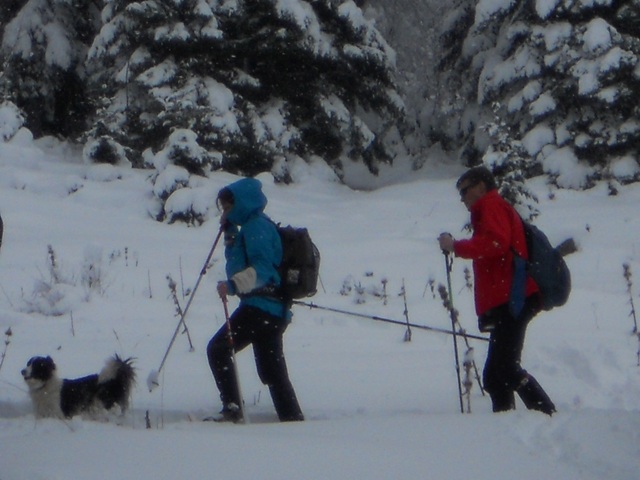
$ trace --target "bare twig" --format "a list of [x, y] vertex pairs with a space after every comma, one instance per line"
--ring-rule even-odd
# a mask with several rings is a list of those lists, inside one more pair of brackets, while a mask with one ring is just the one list
[[466, 399], [467, 405], [467, 413], [471, 413], [471, 392], [473, 385], [472, 370], [474, 367], [473, 347], [469, 347], [465, 353], [463, 361], [463, 368], [465, 373], [463, 381], [463, 386], [464, 388], [463, 395]]
[[11, 328], [9, 327], [5, 332], [4, 350], [3, 351], [0, 357], [0, 371], [5, 361], [5, 360], [8, 348], [11, 342], [12, 332]]
[[[452, 321], [452, 326], [458, 335], [462, 336], [468, 351], [471, 348], [466, 330], [463, 329], [459, 321], [459, 314], [458, 310], [454, 308], [452, 301], [446, 288], [441, 283], [438, 287], [438, 291], [443, 302], [443, 305], [449, 312], [450, 317]], [[472, 364], [477, 382], [483, 395], [486, 395], [483, 387], [475, 360], [472, 359]]]
[[388, 280], [386, 278], [382, 278], [381, 282], [383, 287], [383, 295], [382, 293], [383, 299], [383, 305], [385, 305], [386, 306], [388, 302], [387, 287]]
[[182, 309], [178, 298], [176, 289], [177, 285], [170, 275], [167, 275], [168, 284], [171, 294], [176, 310], [176, 315], [181, 319], [181, 323], [183, 327], [183, 333], [187, 333], [188, 340], [190, 347], [190, 351], [195, 351], [190, 335], [188, 328], [184, 320], [184, 313]]
[[412, 333], [411, 331], [409, 319], [407, 302], [406, 295], [405, 283], [403, 278], [401, 293], [403, 297], [404, 303], [404, 314], [407, 324], [407, 329], [404, 336], [404, 342], [410, 342], [412, 337]]
[[637, 355], [637, 365], [640, 366], [640, 333], [638, 330], [638, 325], [632, 290], [633, 285], [632, 278], [632, 274], [631, 269], [629, 264], [625, 263], [623, 266], [623, 275], [626, 281], [627, 285], [627, 291], [629, 295], [629, 300], [631, 307], [631, 311], [629, 315], [633, 320], [633, 327], [632, 334], [638, 338], [639, 344]]
[[48, 245], [48, 254], [50, 263], [49, 268], [52, 280], [56, 284], [61, 283], [61, 280], [58, 269], [58, 265], [55, 253], [53, 249], [52, 245]]

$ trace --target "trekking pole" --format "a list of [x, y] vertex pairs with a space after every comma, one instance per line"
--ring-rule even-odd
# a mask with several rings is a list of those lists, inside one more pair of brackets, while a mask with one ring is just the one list
[[[453, 261], [452, 259], [447, 261], [447, 273], [448, 293], [450, 305], [454, 323], [458, 325], [458, 334], [462, 336], [468, 351], [473, 350], [468, 340], [472, 335], [467, 334], [460, 324], [457, 311], [454, 306], [453, 301], [453, 297], [450, 274]], [[465, 354], [465, 358], [470, 359], [470, 363], [474, 371], [474, 374], [482, 395], [485, 396], [485, 391], [482, 384], [477, 366], [475, 360], [472, 355]]]
[[165, 363], [178, 334], [181, 326], [182, 326], [186, 329], [185, 319], [196, 292], [202, 279], [205, 275], [214, 252], [223, 232], [223, 228], [220, 229], [208, 255], [186, 305], [184, 311], [181, 313], [179, 321], [176, 327], [167, 349], [161, 361], [159, 368], [150, 372], [147, 378], [147, 386], [150, 392], [156, 387], [159, 386], [159, 375]]
[[[409, 326], [415, 329], [419, 329], [439, 333], [450, 335], [455, 333], [447, 329], [412, 323], [408, 323], [404, 321], [372, 315], [369, 315], [325, 306], [321, 306], [314, 303], [309, 303], [297, 300], [293, 300], [291, 304], [309, 307], [309, 308], [323, 310], [341, 314], [383, 322], [406, 327]], [[467, 338], [483, 341], [489, 341], [489, 339], [482, 336], [467, 334]]]
[[443, 250], [445, 259], [446, 273], [449, 293], [450, 311], [450, 315], [453, 334], [453, 339], [455, 362], [455, 366], [457, 378], [458, 391], [459, 395], [460, 410], [464, 415], [464, 408], [462, 386], [460, 371], [459, 356], [458, 352], [457, 335], [455, 331], [456, 325], [455, 316], [451, 294], [451, 273], [450, 275], [451, 265], [449, 256], [449, 252]]
[[227, 333], [228, 340], [231, 351], [232, 360], [236, 385], [237, 393], [240, 405], [239, 405], [244, 425], [245, 424], [249, 424], [249, 418], [246, 412], [243, 398], [241, 388], [236, 359], [235, 348], [231, 327], [226, 295], [221, 295], [221, 299], [223, 304], [225, 316]]

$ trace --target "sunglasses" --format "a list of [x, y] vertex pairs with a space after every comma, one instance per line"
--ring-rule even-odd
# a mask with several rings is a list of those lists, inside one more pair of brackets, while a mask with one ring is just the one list
[[465, 197], [469, 189], [474, 187], [479, 184], [478, 183], [478, 182], [467, 185], [459, 190], [460, 197], [463, 198]]

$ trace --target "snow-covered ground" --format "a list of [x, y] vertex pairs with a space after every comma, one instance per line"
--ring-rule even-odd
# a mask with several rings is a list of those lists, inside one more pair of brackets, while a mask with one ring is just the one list
[[[308, 421], [292, 424], [277, 424], [267, 389], [258, 380], [250, 348], [237, 356], [250, 425], [215, 424], [199, 420], [221, 409], [205, 355], [205, 344], [224, 321], [223, 309], [214, 288], [223, 271], [222, 248], [202, 282], [186, 319], [194, 351], [190, 351], [187, 334], [179, 334], [160, 377], [160, 387], [149, 393], [146, 376], [158, 368], [178, 321], [166, 278], [172, 276], [183, 307], [217, 233], [217, 212], [200, 228], [157, 223], [147, 215], [151, 200], [148, 172], [81, 164], [79, 153], [50, 140], [34, 143], [20, 133], [12, 142], [0, 144], [0, 211], [6, 227], [0, 257], [0, 336], [8, 342], [0, 371], [0, 480], [249, 479], [487, 479], [635, 480], [640, 472], [640, 368], [623, 265], [640, 278], [640, 185], [624, 187], [612, 198], [603, 186], [587, 192], [551, 191], [540, 179], [531, 186], [541, 197], [539, 224], [556, 243], [573, 236], [581, 250], [567, 258], [573, 275], [573, 293], [566, 307], [538, 315], [529, 328], [523, 363], [545, 387], [560, 411], [552, 418], [526, 410], [520, 403], [516, 412], [492, 415], [489, 401], [473, 384], [470, 415], [459, 412], [452, 336], [413, 328], [412, 342], [404, 342], [405, 327], [298, 306], [284, 342], [290, 374]], [[270, 201], [266, 211], [277, 221], [308, 227], [322, 254], [322, 290], [312, 299], [315, 304], [405, 321], [402, 283], [406, 286], [408, 317], [414, 323], [448, 329], [450, 321], [436, 290], [446, 282], [444, 259], [435, 239], [442, 230], [460, 236], [468, 215], [453, 186], [460, 170], [443, 164], [438, 171], [427, 170], [411, 181], [368, 192], [353, 191], [335, 182], [322, 166], [300, 167], [294, 186], [274, 185], [267, 174], [260, 177]], [[131, 410], [121, 425], [83, 420], [35, 420], [20, 371], [32, 355], [52, 355], [62, 377], [77, 377], [99, 371], [105, 359], [115, 353], [135, 357], [138, 379]], [[471, 293], [465, 285], [465, 261], [455, 260], [453, 267], [454, 301], [465, 329], [477, 335]], [[222, 173], [211, 179], [211, 196], [236, 177]], [[486, 342], [472, 340], [479, 369], [484, 364]], [[640, 306], [640, 279], [632, 290], [634, 302]], [[364, 288], [364, 295], [356, 296], [355, 286]]]

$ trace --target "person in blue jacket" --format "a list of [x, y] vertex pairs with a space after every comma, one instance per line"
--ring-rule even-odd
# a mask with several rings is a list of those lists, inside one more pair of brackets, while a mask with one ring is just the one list
[[[282, 244], [275, 225], [264, 212], [267, 200], [257, 179], [244, 178], [220, 190], [217, 201], [222, 213], [220, 222], [224, 231], [226, 270], [227, 280], [218, 282], [217, 293], [224, 299], [228, 295], [239, 295], [240, 304], [230, 317], [230, 325], [235, 352], [239, 351], [252, 344], [258, 373], [262, 382], [268, 386], [273, 403], [280, 421], [301, 421], [304, 417], [288, 374], [283, 348], [283, 335], [291, 319], [291, 313], [288, 306], [276, 294], [280, 279], [277, 268], [282, 258]], [[218, 421], [241, 421], [240, 401], [231, 348], [226, 323], [213, 337], [208, 344], [207, 353], [209, 364], [219, 391], [223, 407]]]

